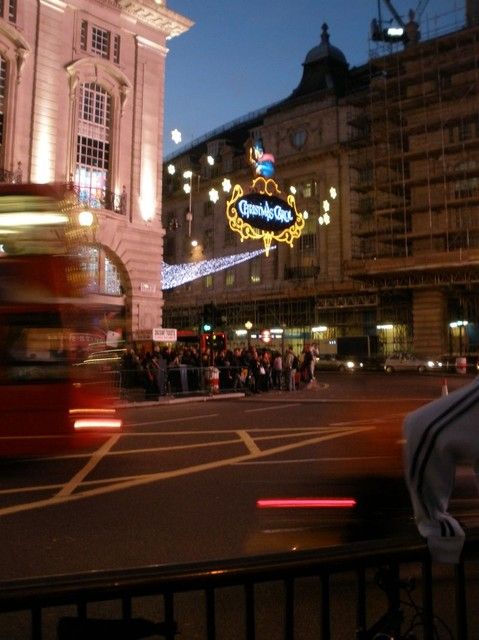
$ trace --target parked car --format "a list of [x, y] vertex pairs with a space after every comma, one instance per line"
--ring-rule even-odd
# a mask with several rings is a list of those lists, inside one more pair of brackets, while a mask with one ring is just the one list
[[442, 362], [437, 359], [419, 357], [413, 354], [407, 353], [399, 353], [387, 357], [384, 364], [384, 371], [389, 374], [396, 372], [401, 372], [405, 371], [423, 373], [430, 371], [442, 371]]
[[315, 371], [331, 371], [348, 372], [352, 373], [363, 368], [363, 363], [354, 358], [344, 357], [345, 358], [332, 354], [320, 354], [315, 361]]

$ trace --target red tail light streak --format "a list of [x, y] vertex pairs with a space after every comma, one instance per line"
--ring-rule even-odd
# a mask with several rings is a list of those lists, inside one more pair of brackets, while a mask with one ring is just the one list
[[286, 508], [354, 508], [356, 505], [356, 500], [352, 498], [277, 498], [273, 499], [259, 499], [256, 504], [258, 508], [263, 509]]

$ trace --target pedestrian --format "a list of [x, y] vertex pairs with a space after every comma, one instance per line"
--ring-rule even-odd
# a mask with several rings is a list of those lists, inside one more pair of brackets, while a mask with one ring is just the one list
[[284, 361], [285, 364], [284, 369], [284, 380], [285, 386], [287, 391], [296, 391], [296, 375], [299, 364], [299, 361], [296, 355], [294, 354], [292, 345], [289, 345], [286, 351]]
[[276, 390], [281, 390], [283, 385], [283, 364], [282, 357], [281, 353], [277, 352], [274, 355], [273, 363], [272, 376], [273, 388], [278, 389]]
[[457, 464], [467, 464], [478, 474], [479, 462], [479, 377], [469, 384], [451, 393], [444, 395], [407, 415], [403, 425], [405, 440], [404, 450], [406, 479], [413, 507], [416, 525], [421, 535], [426, 538], [433, 559], [440, 562], [458, 563], [465, 538], [464, 530], [457, 520], [448, 512], [448, 504], [453, 489]]
[[311, 347], [307, 347], [304, 351], [302, 365], [301, 364], [302, 374], [302, 378], [306, 385], [307, 386], [311, 386], [314, 376], [314, 359], [312, 349]]

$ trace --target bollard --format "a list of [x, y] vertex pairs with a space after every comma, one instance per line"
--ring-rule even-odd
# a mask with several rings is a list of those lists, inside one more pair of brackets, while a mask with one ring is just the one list
[[447, 380], [444, 378], [442, 382], [441, 396], [445, 396], [448, 395], [448, 391]]

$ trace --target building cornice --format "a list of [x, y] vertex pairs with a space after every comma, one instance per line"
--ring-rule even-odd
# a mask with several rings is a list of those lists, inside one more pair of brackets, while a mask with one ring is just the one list
[[179, 36], [189, 30], [195, 24], [191, 20], [183, 16], [152, 0], [96, 0], [102, 3], [119, 8], [138, 22], [153, 28], [166, 34], [167, 38]]

